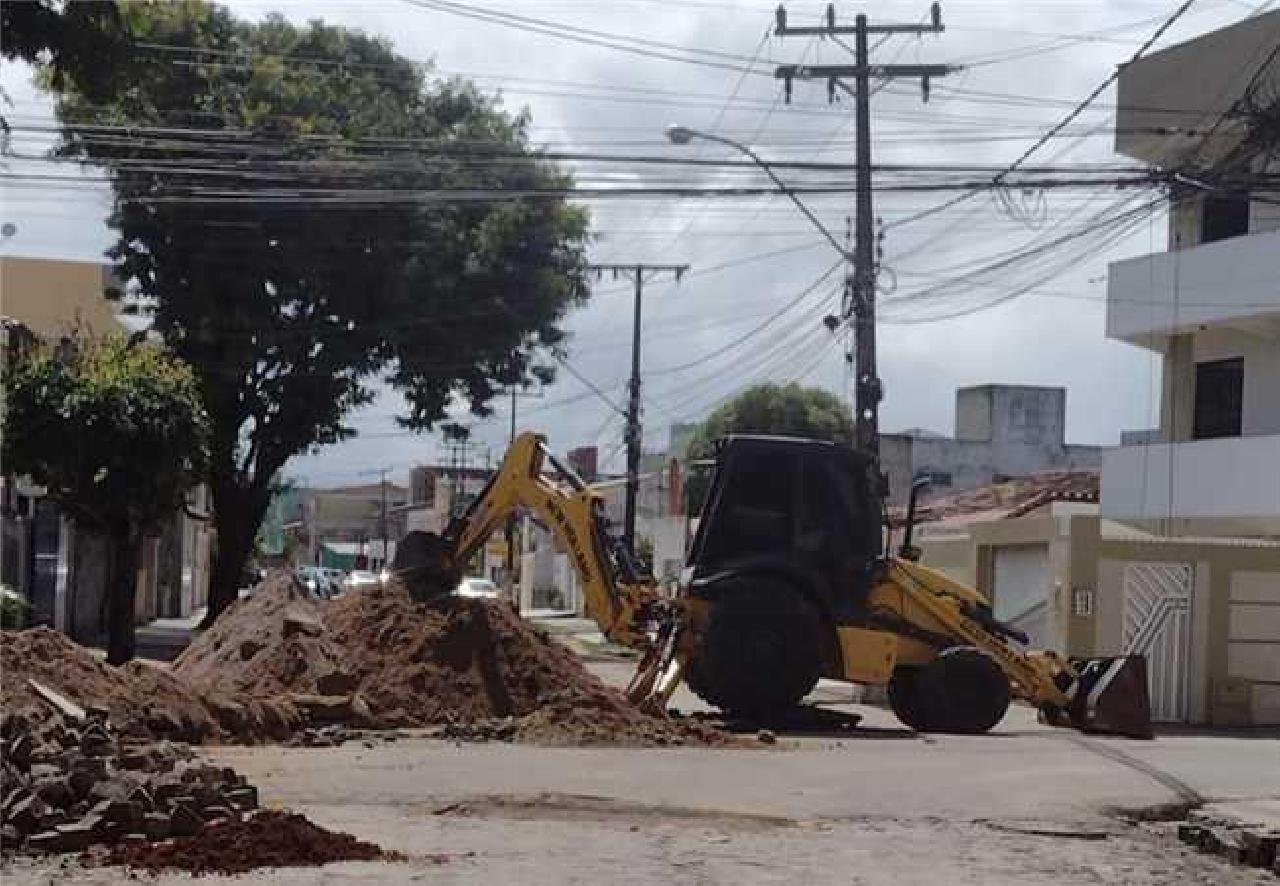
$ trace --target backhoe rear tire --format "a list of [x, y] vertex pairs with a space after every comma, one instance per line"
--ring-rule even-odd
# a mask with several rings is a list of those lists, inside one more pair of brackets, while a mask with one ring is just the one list
[[929, 699], [923, 696], [921, 689], [921, 678], [924, 666], [899, 666], [894, 671], [887, 688], [887, 694], [890, 708], [900, 721], [911, 729], [918, 732], [935, 732], [936, 724], [929, 716], [930, 710]]
[[687, 684], [699, 697], [730, 715], [755, 720], [773, 718], [794, 706], [816, 686], [820, 671], [821, 620], [814, 607], [789, 585], [771, 577], [733, 579], [720, 588], [700, 647], [686, 674]]
[[[1011, 694], [1008, 679], [992, 657], [976, 647], [953, 647], [943, 651], [923, 667], [898, 670], [913, 672], [911, 689], [904, 693], [901, 684], [898, 691], [906, 699], [903, 712], [894, 704], [895, 713], [916, 731], [962, 734], [979, 734], [987, 732], [1002, 720], [1010, 704]], [[892, 681], [890, 687], [891, 704], [895, 694]]]

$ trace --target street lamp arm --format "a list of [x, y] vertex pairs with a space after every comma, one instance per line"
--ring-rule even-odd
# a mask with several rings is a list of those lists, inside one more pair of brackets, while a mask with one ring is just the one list
[[805, 217], [816, 227], [836, 251], [846, 260], [852, 260], [852, 255], [805, 204], [798, 196], [773, 170], [768, 162], [764, 160], [746, 145], [726, 137], [678, 126], [670, 126], [667, 131], [669, 139], [675, 144], [684, 144], [693, 138], [719, 143], [735, 149], [746, 156], [766, 173], [783, 194], [788, 196]]

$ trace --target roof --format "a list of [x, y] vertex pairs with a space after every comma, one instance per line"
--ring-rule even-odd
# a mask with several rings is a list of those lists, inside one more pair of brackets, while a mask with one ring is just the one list
[[[1100, 475], [1095, 471], [1055, 471], [1040, 473], [978, 488], [934, 496], [926, 494], [917, 508], [916, 523], [967, 523], [991, 520], [1011, 519], [1023, 516], [1054, 502], [1099, 503]], [[891, 508], [891, 516], [896, 524], [905, 520], [906, 507]]]

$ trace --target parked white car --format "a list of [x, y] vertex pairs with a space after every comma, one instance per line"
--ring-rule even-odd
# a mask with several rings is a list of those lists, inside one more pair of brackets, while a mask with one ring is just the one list
[[496, 599], [500, 596], [500, 589], [490, 580], [479, 577], [467, 577], [462, 579], [453, 592], [457, 596], [473, 598]]
[[380, 587], [381, 581], [378, 575], [368, 570], [354, 570], [348, 574], [343, 584], [344, 589], [348, 591], [357, 591]]

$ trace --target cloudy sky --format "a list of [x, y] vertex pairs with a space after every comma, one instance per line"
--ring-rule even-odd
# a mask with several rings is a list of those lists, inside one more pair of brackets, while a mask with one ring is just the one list
[[[849, 55], [832, 41], [770, 36], [774, 7], [766, 0], [521, 0], [461, 4], [396, 0], [246, 0], [228, 4], [248, 19], [276, 11], [299, 23], [315, 17], [387, 37], [403, 55], [502, 93], [507, 108], [531, 110], [533, 142], [553, 150], [732, 159], [731, 149], [709, 144], [669, 146], [662, 131], [673, 122], [747, 142], [768, 160], [852, 161], [852, 103], [827, 104], [825, 83], [797, 83], [789, 106], [768, 71], [781, 62], [842, 63]], [[913, 221], [910, 215], [946, 200], [951, 193], [878, 192], [875, 212], [884, 222], [880, 367], [886, 388], [881, 425], [888, 430], [918, 427], [950, 432], [955, 387], [994, 382], [1067, 386], [1069, 436], [1074, 443], [1116, 443], [1122, 430], [1154, 424], [1160, 364], [1152, 355], [1103, 337], [1107, 261], [1164, 248], [1164, 218], [1143, 192], [1095, 189], [976, 196], [944, 212]], [[794, 380], [846, 391], [841, 345], [820, 324], [838, 302], [839, 271], [824, 276], [839, 256], [784, 198], [776, 198], [615, 200], [593, 204], [594, 261], [688, 263], [692, 271], [679, 285], [664, 276], [646, 284], [644, 338], [646, 447], [661, 448], [673, 422], [696, 420], [736, 390], [758, 380]], [[1168, 0], [952, 0], [943, 4], [944, 35], [890, 38], [875, 46], [875, 61], [962, 64], [965, 70], [935, 82], [927, 105], [915, 81], [880, 84], [872, 103], [875, 160], [881, 164], [985, 166], [1013, 161], [1134, 51], [1179, 5]], [[78, 190], [6, 193], [2, 212], [19, 230], [2, 245], [6, 254], [92, 258], [112, 241], [103, 223], [106, 195]], [[440, 458], [438, 441], [394, 428], [395, 398], [387, 397], [355, 416], [362, 437], [295, 461], [291, 471], [317, 484], [357, 482], [370, 469], [386, 465], [402, 478], [410, 465]], [[630, 335], [630, 287], [606, 277], [597, 284], [592, 302], [569, 318], [571, 363], [615, 404], [624, 402]], [[593, 442], [617, 464], [623, 423], [611, 404], [564, 371], [555, 386], [519, 402], [519, 425], [546, 431], [558, 449]], [[1034, 154], [1028, 165], [1130, 164], [1111, 152], [1114, 90], [1107, 90], [1078, 120]], [[1266, 3], [1198, 1], [1156, 46], [1168, 45], [1243, 18]], [[48, 102], [29, 86], [29, 71], [7, 64], [2, 76], [14, 122], [31, 123], [49, 115]], [[574, 26], [587, 43], [456, 14], [461, 10], [491, 10]], [[837, 3], [840, 21], [866, 10], [877, 21], [923, 21], [926, 2]], [[500, 457], [509, 424], [508, 406], [500, 403], [493, 418], [472, 423], [478, 452]], [[841, 236], [853, 201], [844, 194], [812, 197], [812, 209]], [[619, 185], [671, 179], [670, 168], [609, 167]], [[766, 184], [752, 172], [701, 172], [703, 184]], [[791, 24], [816, 24], [825, 3], [788, 3]], [[1076, 236], [994, 271], [985, 266], [1070, 235]], [[599, 179], [601, 166], [580, 173]]]

